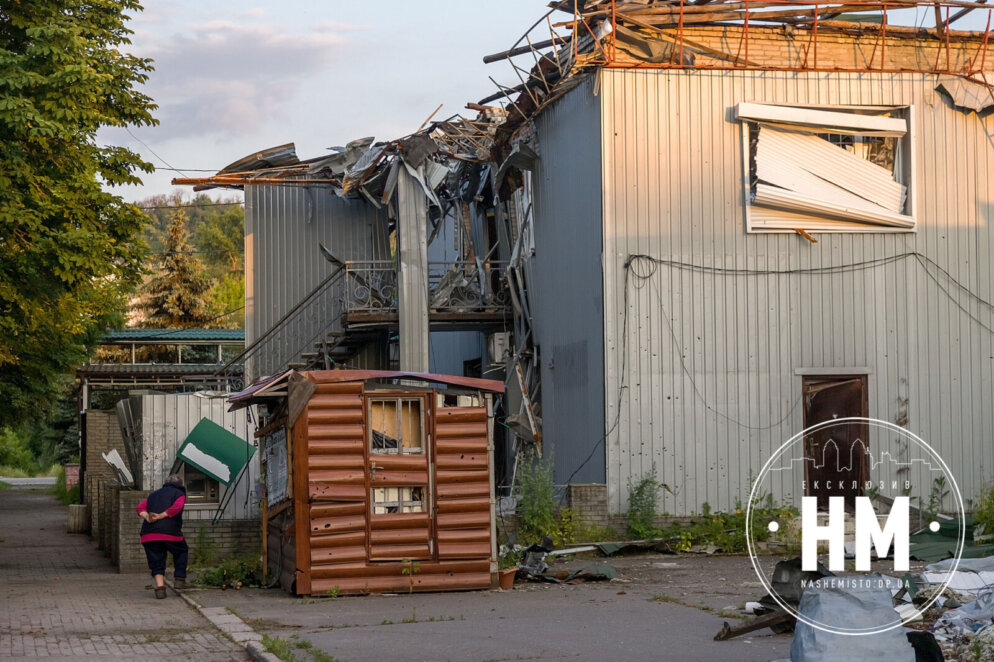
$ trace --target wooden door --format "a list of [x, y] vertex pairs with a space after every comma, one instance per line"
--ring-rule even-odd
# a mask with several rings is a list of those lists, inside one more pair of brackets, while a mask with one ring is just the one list
[[[845, 425], [830, 426], [805, 437], [806, 475], [806, 496], [817, 496], [819, 509], [827, 512], [829, 496], [845, 496], [847, 510], [853, 512], [856, 496], [862, 495], [862, 486], [868, 476], [867, 457], [868, 441], [868, 427], [865, 422], [853, 422]], [[867, 376], [851, 376], [804, 378], [803, 388], [805, 429], [829, 420], [853, 417], [866, 417], [868, 413]]]
[[411, 561], [432, 559], [434, 555], [433, 532], [431, 425], [431, 393], [367, 393], [366, 401], [367, 433], [367, 450], [366, 457], [369, 492], [367, 520], [370, 561]]

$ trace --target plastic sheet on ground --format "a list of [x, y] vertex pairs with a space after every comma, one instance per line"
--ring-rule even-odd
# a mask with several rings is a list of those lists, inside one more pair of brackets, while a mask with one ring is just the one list
[[944, 637], [952, 639], [965, 635], [972, 635], [978, 631], [994, 624], [994, 588], [980, 592], [976, 600], [965, 604], [958, 608], [947, 611], [938, 618], [933, 627], [934, 632]]
[[[961, 559], [948, 587], [958, 592], [971, 595], [976, 595], [994, 585], [994, 556], [983, 558], [965, 558]], [[949, 559], [925, 566], [923, 578], [926, 582], [940, 584], [946, 581], [953, 567], [954, 559]]]
[[[860, 627], [887, 626], [900, 619], [892, 604], [892, 593], [888, 583], [900, 581], [878, 575], [869, 575], [865, 586], [836, 586], [837, 577], [817, 580], [805, 589], [800, 601], [799, 612], [813, 622], [826, 624], [856, 624]], [[791, 645], [791, 662], [851, 662], [855, 660], [872, 660], [876, 662], [916, 662], [915, 652], [903, 628], [898, 627], [872, 636], [851, 636], [827, 632], [798, 621]]]

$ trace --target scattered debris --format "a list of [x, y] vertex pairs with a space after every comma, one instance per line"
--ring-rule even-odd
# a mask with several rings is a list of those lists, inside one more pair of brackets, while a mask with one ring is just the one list
[[[892, 601], [892, 588], [898, 591], [901, 580], [877, 574], [868, 576], [869, 581], [850, 586], [820, 578], [811, 585], [812, 589], [803, 592], [798, 609], [800, 614], [815, 622], [828, 623], [845, 621], [866, 628], [891, 625], [896, 619]], [[915, 650], [902, 629], [896, 628], [870, 636], [856, 637], [828, 632], [798, 621], [791, 645], [791, 662], [838, 662], [854, 660], [875, 660], [883, 662], [916, 662]]]

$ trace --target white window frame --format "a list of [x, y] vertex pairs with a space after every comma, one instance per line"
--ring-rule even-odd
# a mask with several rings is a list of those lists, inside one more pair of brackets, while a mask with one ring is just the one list
[[[916, 191], [917, 173], [915, 108], [911, 105], [876, 105], [872, 106], [848, 105], [799, 105], [752, 103], [739, 103], [735, 108], [734, 117], [740, 124], [741, 141], [743, 202], [746, 230], [749, 234], [792, 233], [802, 230], [807, 233], [916, 233], [918, 225]], [[751, 167], [753, 159], [750, 142], [750, 128], [760, 123], [785, 127], [840, 126], [856, 131], [879, 134], [896, 128], [895, 120], [907, 123], [899, 153], [903, 175], [901, 183], [906, 187], [906, 195], [901, 216], [910, 220], [910, 227], [900, 227], [871, 222], [857, 209], [851, 217], [841, 210], [837, 215], [823, 215], [816, 212], [777, 210], [754, 204], [752, 197]], [[901, 117], [897, 118], [855, 114], [856, 110], [897, 112]], [[778, 194], [781, 198], [801, 201], [803, 197], [794, 195], [791, 191], [769, 187], [768, 191]]]

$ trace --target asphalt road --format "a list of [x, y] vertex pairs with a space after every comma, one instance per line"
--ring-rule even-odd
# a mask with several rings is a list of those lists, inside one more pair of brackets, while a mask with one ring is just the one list
[[[712, 640], [724, 621], [739, 622], [735, 617], [717, 615], [723, 607], [734, 607], [755, 593], [747, 558], [735, 558], [707, 564], [711, 559], [654, 556], [605, 560], [618, 566], [619, 581], [573, 585], [519, 584], [511, 591], [499, 591], [328, 598], [292, 598], [277, 590], [191, 591], [191, 596], [205, 605], [230, 608], [258, 632], [297, 643], [307, 642], [342, 662], [369, 660], [450, 660], [469, 661], [526, 660], [670, 660], [682, 662], [764, 662], [789, 657], [790, 636], [761, 631], [723, 643]], [[670, 584], [669, 580], [679, 571], [682, 580]]]
[[48, 486], [55, 485], [56, 481], [55, 477], [20, 478], [4, 477], [0, 476], [0, 481], [11, 485], [22, 486]]

